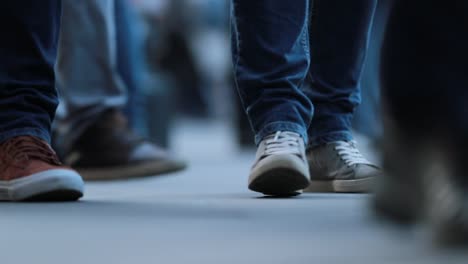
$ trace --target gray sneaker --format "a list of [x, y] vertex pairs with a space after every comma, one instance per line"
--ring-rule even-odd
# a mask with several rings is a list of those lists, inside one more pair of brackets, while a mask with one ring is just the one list
[[369, 192], [373, 184], [375, 177], [381, 173], [380, 168], [364, 158], [357, 148], [355, 141], [336, 141], [311, 149], [307, 150], [307, 158], [309, 162], [311, 179], [309, 187], [303, 191], [307, 192]]
[[260, 144], [257, 151], [256, 158], [249, 177], [249, 189], [266, 195], [283, 196], [293, 196], [298, 194], [309, 185], [309, 170], [305, 152], [304, 142], [300, 135], [292, 132], [282, 132], [281, 131], [266, 137]]

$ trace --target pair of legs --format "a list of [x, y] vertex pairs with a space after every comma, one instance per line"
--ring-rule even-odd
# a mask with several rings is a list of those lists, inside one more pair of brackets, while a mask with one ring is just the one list
[[[286, 131], [297, 135], [302, 140], [282, 141], [279, 145], [287, 146], [306, 145], [311, 152], [309, 156], [310, 170], [319, 183], [324, 185], [322, 189], [339, 191], [338, 186], [333, 186], [338, 177], [331, 170], [342, 170], [338, 178], [342, 176], [344, 181], [353, 173], [341, 168], [333, 167], [338, 161], [331, 157], [333, 150], [350, 166], [359, 165], [373, 166], [356, 152], [355, 146], [352, 142], [351, 121], [354, 109], [360, 103], [359, 82], [363, 65], [376, 0], [363, 0], [347, 2], [332, 0], [258, 1], [234, 0], [232, 4], [233, 32], [233, 60], [239, 93], [255, 134], [255, 141], [259, 146], [258, 165], [265, 168], [251, 176], [251, 186], [256, 179], [264, 185], [250, 188], [268, 194], [285, 194], [304, 189], [308, 183], [303, 178], [293, 176], [297, 173], [308, 176], [307, 168], [293, 169], [294, 165], [289, 163], [261, 161], [270, 154], [290, 154], [301, 156], [295, 151], [268, 151], [268, 142], [281, 140], [281, 135], [271, 136], [279, 131]], [[346, 189], [352, 191], [362, 191], [366, 188]], [[354, 175], [348, 180], [358, 180], [359, 176]], [[273, 145], [274, 150], [282, 147]], [[276, 164], [267, 165], [261, 162]], [[294, 178], [298, 181], [295, 185]], [[369, 172], [365, 172], [367, 178]]]

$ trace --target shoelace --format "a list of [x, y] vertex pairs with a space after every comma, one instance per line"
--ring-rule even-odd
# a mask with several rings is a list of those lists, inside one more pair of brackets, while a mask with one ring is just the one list
[[4, 154], [0, 165], [0, 171], [2, 171], [10, 166], [23, 167], [31, 160], [35, 159], [44, 161], [51, 164], [57, 165], [61, 165], [55, 152], [51, 149], [49, 145], [42, 141], [36, 138], [32, 137], [18, 137], [10, 140], [0, 146]]
[[291, 132], [287, 132], [277, 131], [274, 136], [267, 137], [265, 143], [265, 155], [286, 154], [302, 155], [300, 148], [300, 142], [301, 138], [298, 134]]
[[356, 141], [337, 141], [336, 144], [335, 149], [346, 164], [349, 166], [358, 165], [356, 164], [374, 165], [369, 161], [361, 154], [357, 148], [356, 143], [357, 145]]

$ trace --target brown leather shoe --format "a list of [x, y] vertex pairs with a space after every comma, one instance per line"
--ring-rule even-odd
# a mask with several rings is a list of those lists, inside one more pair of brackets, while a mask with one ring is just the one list
[[118, 110], [111, 110], [104, 113], [98, 122], [88, 128], [73, 145], [70, 150], [65, 155], [64, 159], [67, 164], [79, 171], [85, 180], [107, 180], [124, 179], [140, 177], [154, 176], [185, 169], [186, 163], [174, 158], [168, 153], [162, 149], [134, 134], [127, 125], [127, 121], [123, 114]]
[[62, 166], [56, 154], [46, 142], [37, 138], [29, 136], [20, 136], [8, 140], [0, 144], [0, 200], [7, 201], [40, 200], [70, 201], [79, 199], [83, 194], [84, 184], [80, 175], [72, 169]]

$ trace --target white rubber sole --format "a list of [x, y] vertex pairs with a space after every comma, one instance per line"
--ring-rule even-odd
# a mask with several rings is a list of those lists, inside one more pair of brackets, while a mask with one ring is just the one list
[[21, 178], [9, 181], [0, 181], [0, 201], [23, 201], [27, 200], [36, 201], [71, 201], [76, 200], [83, 196], [84, 187], [84, 183], [80, 175], [76, 172], [72, 170], [62, 169], [52, 169]]
[[352, 193], [367, 193], [372, 190], [375, 183], [375, 177], [366, 178], [351, 180], [340, 180], [322, 181], [318, 181], [314, 180], [310, 181], [310, 185], [303, 191], [305, 192], [315, 193], [317, 192], [321, 192]]

